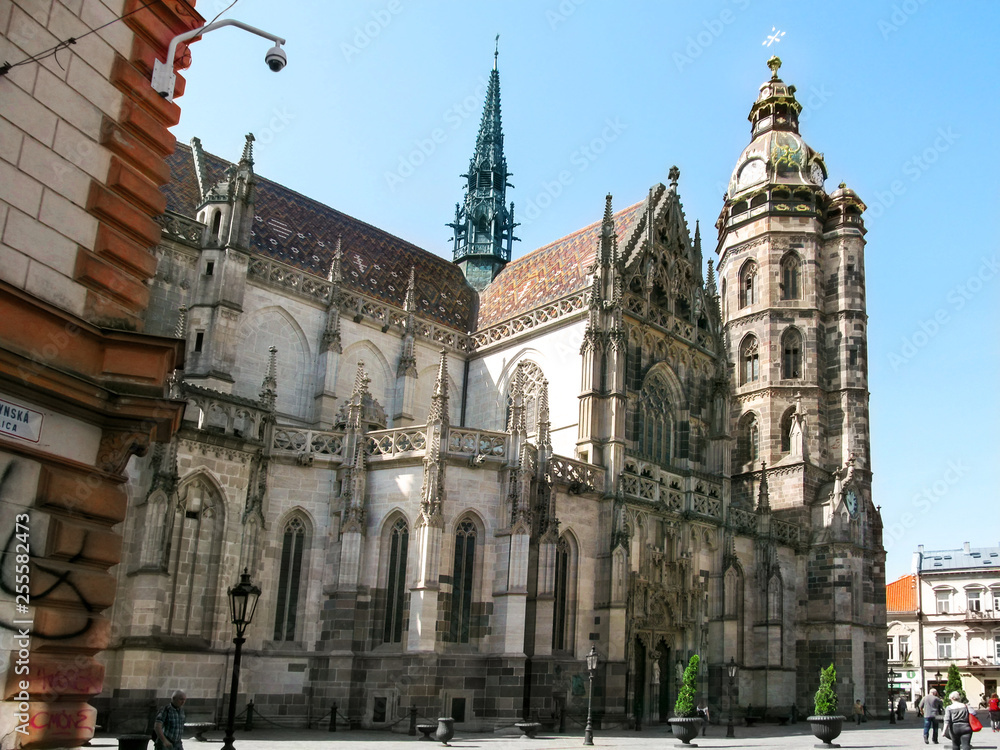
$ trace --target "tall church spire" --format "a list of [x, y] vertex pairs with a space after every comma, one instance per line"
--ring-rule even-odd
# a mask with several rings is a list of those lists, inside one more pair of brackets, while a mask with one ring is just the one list
[[484, 109], [475, 149], [467, 174], [461, 176], [467, 180], [464, 202], [456, 205], [455, 221], [447, 225], [453, 229], [454, 261], [461, 266], [469, 283], [478, 290], [485, 288], [510, 259], [514, 226], [514, 204], [505, 205], [509, 174], [504, 154], [500, 99], [500, 84], [495, 51], [495, 64], [490, 76]]

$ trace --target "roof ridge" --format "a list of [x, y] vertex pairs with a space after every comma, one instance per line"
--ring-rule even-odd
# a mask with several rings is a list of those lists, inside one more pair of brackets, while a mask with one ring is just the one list
[[[339, 210], [314, 198], [308, 196], [284, 184], [263, 176], [255, 171], [254, 175], [257, 180], [279, 188], [304, 200], [309, 203], [322, 208], [372, 230], [381, 235], [394, 239], [407, 246], [423, 253], [449, 266], [453, 265], [452, 261], [425, 248], [419, 246], [397, 235], [391, 233], [364, 220]], [[203, 149], [202, 153], [206, 157], [217, 159], [225, 164], [235, 166], [234, 162]], [[191, 152], [191, 146], [178, 141], [177, 146]]]

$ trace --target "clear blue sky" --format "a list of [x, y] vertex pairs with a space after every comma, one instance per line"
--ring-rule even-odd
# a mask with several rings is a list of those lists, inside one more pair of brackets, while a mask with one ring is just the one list
[[[909, 0], [890, 2], [779, 3], [745, 0], [686, 3], [568, 0], [545, 2], [273, 2], [241, 0], [226, 15], [286, 37], [289, 65], [281, 74], [270, 73], [261, 60], [270, 43], [232, 28], [215, 31], [196, 44], [176, 136], [184, 143], [197, 134], [208, 151], [236, 160], [246, 132], [256, 133], [256, 172], [449, 258], [449, 228], [479, 123], [497, 32], [506, 154], [514, 186], [520, 255], [601, 218], [606, 192], [620, 208], [637, 201], [676, 164], [682, 170], [679, 187], [689, 223], [701, 220], [706, 257], [714, 257], [714, 225], [734, 162], [749, 139], [747, 115], [774, 53], [785, 61], [780, 73], [806, 106], [801, 131], [808, 143], [826, 156], [829, 191], [843, 180], [868, 203], [867, 280], [874, 500], [882, 507], [888, 552], [887, 580], [907, 573], [917, 544], [938, 548], [999, 545], [1000, 385], [1000, 241], [997, 226], [1000, 103], [996, 41], [1000, 26], [1000, 4]], [[209, 18], [228, 3], [201, 1], [197, 8]], [[767, 36], [784, 32], [769, 48]]]

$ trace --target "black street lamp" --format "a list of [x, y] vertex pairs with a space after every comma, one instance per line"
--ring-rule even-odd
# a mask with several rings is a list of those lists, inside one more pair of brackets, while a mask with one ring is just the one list
[[729, 717], [726, 738], [735, 738], [733, 718], [733, 690], [734, 682], [738, 672], [739, 667], [735, 662], [734, 657], [731, 657], [729, 664], [727, 666], [729, 681]]
[[222, 750], [234, 750], [234, 727], [242, 650], [242, 646], [245, 641], [244, 634], [252, 620], [261, 591], [258, 587], [252, 584], [246, 567], [237, 586], [228, 589], [232, 622], [236, 629], [235, 648], [227, 726]]
[[588, 713], [584, 739], [584, 746], [593, 746], [592, 706], [593, 692], [593, 682], [598, 666], [599, 660], [599, 656], [596, 650], [596, 646], [592, 646], [591, 650], [586, 657], [587, 668], [589, 673], [590, 689], [588, 701]]
[[896, 724], [896, 708], [894, 699], [894, 694], [895, 680], [899, 673], [896, 673], [891, 667], [888, 674], [889, 680], [889, 711], [890, 709], [889, 724]]

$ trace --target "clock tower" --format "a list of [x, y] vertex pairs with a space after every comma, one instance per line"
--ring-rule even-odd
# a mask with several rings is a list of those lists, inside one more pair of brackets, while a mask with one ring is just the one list
[[725, 340], [732, 369], [732, 507], [751, 508], [763, 485], [773, 517], [793, 520], [811, 527], [810, 552], [781, 565], [781, 580], [806, 607], [807, 620], [800, 633], [775, 636], [772, 627], [753, 636], [759, 640], [748, 653], [763, 654], [766, 679], [780, 681], [774, 662], [798, 664], [797, 703], [807, 704], [819, 669], [834, 661], [845, 698], [861, 697], [874, 705], [881, 696], [851, 690], [877, 691], [885, 679], [875, 679], [879, 656], [884, 650], [884, 554], [879, 513], [872, 501], [868, 404], [864, 202], [843, 183], [827, 194], [828, 169], [823, 155], [808, 145], [799, 133], [799, 104], [794, 89], [777, 76], [782, 61], [773, 56], [768, 62], [772, 77], [763, 83], [749, 116], [752, 140], [737, 160], [717, 225], [721, 308]]

